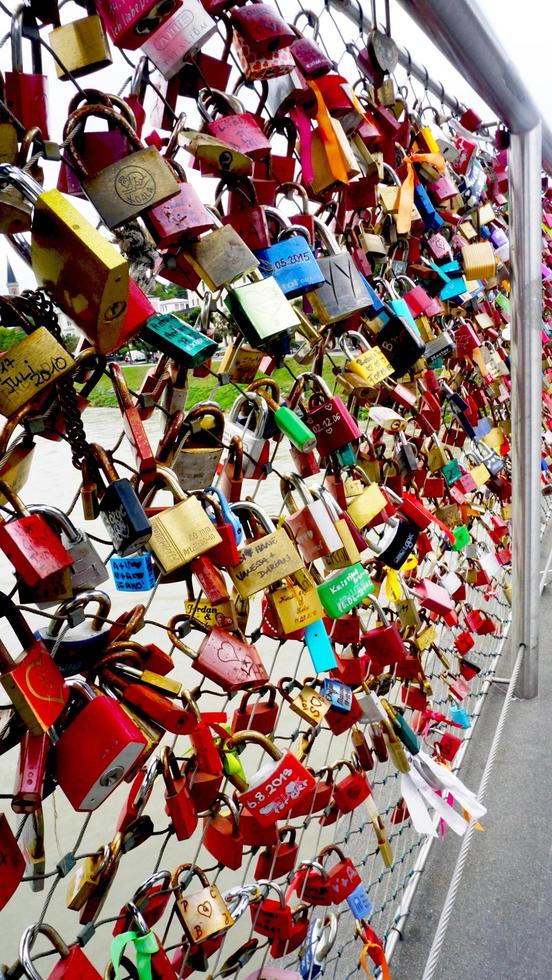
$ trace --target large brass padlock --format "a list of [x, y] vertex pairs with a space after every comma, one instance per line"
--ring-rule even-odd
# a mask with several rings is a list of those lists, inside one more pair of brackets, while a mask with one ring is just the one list
[[100, 17], [96, 14], [94, 0], [86, 0], [87, 16], [60, 26], [59, 11], [56, 6], [56, 20], [54, 28], [49, 35], [49, 42], [53, 51], [59, 59], [55, 64], [58, 77], [65, 80], [94, 72], [110, 64], [112, 60], [108, 40]]
[[[216, 885], [210, 885], [204, 872], [195, 865], [183, 864], [176, 868], [171, 877], [171, 888], [175, 890], [177, 898], [176, 911], [190, 943], [198, 944], [215, 937], [225, 932], [234, 924], [234, 920], [222, 897]], [[189, 877], [197, 876], [203, 886], [199, 889], [187, 895], [180, 884], [180, 879], [184, 871], [189, 871]]]
[[49, 290], [58, 306], [71, 318], [101, 353], [110, 352], [119, 346], [127, 311], [129, 287], [128, 263], [113, 245], [89, 223], [57, 189], [44, 192], [41, 186], [27, 174], [12, 165], [4, 164], [0, 166], [0, 186], [12, 185], [21, 190], [34, 205], [30, 253], [26, 243], [17, 238], [15, 243], [25, 260], [31, 264], [38, 284]]
[[240, 598], [248, 598], [290, 575], [303, 569], [303, 562], [296, 548], [284, 528], [276, 529], [258, 505], [250, 502], [239, 502], [232, 505], [232, 509], [240, 516], [251, 515], [267, 532], [261, 537], [248, 541], [241, 553], [241, 562], [228, 570]]
[[74, 363], [73, 358], [45, 327], [39, 327], [13, 347], [0, 358], [0, 414], [10, 417], [42, 391], [59, 380], [72, 370]]
[[[73, 112], [74, 126], [66, 137], [67, 151], [82, 183], [82, 188], [108, 227], [113, 229], [138, 216], [149, 208], [160, 204], [179, 193], [179, 185], [173, 172], [156, 147], [144, 147], [131, 125], [121, 116], [113, 112], [109, 107], [100, 105], [88, 105]], [[134, 152], [111, 164], [91, 176], [75, 144], [75, 134], [82, 121], [91, 115], [104, 118], [122, 130]]]
[[168, 467], [158, 466], [157, 474], [167, 485], [177, 502], [174, 506], [165, 509], [151, 517], [152, 534], [148, 546], [164, 573], [169, 574], [215, 546], [221, 543], [221, 537], [196, 497], [183, 492], [173, 472]]
[[187, 247], [184, 251], [185, 258], [211, 291], [215, 291], [249, 274], [258, 268], [259, 260], [231, 225], [222, 226], [221, 222], [215, 216], [215, 223], [220, 226], [209, 232]]

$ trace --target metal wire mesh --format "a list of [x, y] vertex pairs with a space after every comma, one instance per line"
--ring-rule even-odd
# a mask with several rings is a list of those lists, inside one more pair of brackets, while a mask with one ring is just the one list
[[[355, 860], [374, 906], [371, 923], [380, 936], [388, 938], [397, 924], [397, 909], [416, 872], [416, 861], [427, 840], [414, 830], [410, 820], [390, 822], [401, 797], [399, 775], [390, 764], [379, 764], [370, 774], [374, 797], [386, 825], [393, 852], [393, 867], [384, 867], [367, 813], [362, 806], [333, 825], [322, 827], [316, 813], [296, 821], [300, 859], [311, 859], [324, 844], [335, 843]], [[98, 813], [86, 817], [77, 833], [78, 815], [70, 811], [58, 793], [44, 802], [47, 837], [45, 887], [43, 892], [21, 887], [2, 915], [7, 927], [3, 931], [1, 958], [10, 962], [16, 957], [18, 938], [27, 922], [47, 921], [59, 928], [68, 943], [80, 934], [75, 915], [65, 908], [66, 855], [73, 855], [77, 862], [110, 838], [129, 787], [120, 787]], [[158, 780], [147, 810], [155, 822], [154, 836], [124, 856], [93, 936], [81, 932], [88, 956], [102, 969], [108, 956], [110, 932], [122, 906], [149, 874], [161, 868], [171, 869], [185, 860], [199, 862], [222, 892], [239, 882], [251, 880], [258, 850], [249, 850], [239, 871], [230, 871], [213, 862], [202, 846], [202, 829], [184, 844], [176, 841], [168, 826], [161, 786]], [[471, 723], [461, 733], [465, 744], [473, 740], [480, 711], [499, 660], [512, 614], [502, 586], [508, 582], [508, 569], [492, 590], [468, 586], [468, 601], [483, 608], [498, 624], [495, 634], [477, 637], [476, 657], [481, 669], [462, 705]], [[284, 0], [278, 5], [285, 19], [292, 20], [296, 13], [315, 11], [317, 40], [345, 76], [353, 72], [352, 47], [361, 43], [359, 30], [324, 3], [314, 0], [309, 6], [295, 0]], [[63, 443], [40, 444], [25, 499], [55, 503], [71, 513], [78, 502], [77, 473], [60, 486], [59, 474], [67, 471], [68, 447]], [[283, 644], [263, 636], [257, 643], [272, 679], [285, 675], [300, 679], [312, 673], [311, 659], [304, 645], [293, 641]], [[167, 645], [164, 626], [168, 615], [183, 609], [182, 586], [165, 584], [150, 593], [141, 640]], [[354, 921], [348, 908], [340, 907], [338, 939], [323, 967], [327, 976], [351, 976], [359, 970], [360, 943], [352, 943]], [[115, 460], [129, 466], [131, 457], [123, 433], [114, 437], [120, 420], [115, 410], [85, 413], [84, 420], [88, 437], [114, 449]], [[314, 740], [308, 763], [317, 770], [351, 753], [350, 735], [334, 736], [324, 727]], [[450, 702], [449, 689], [443, 678], [443, 663], [434, 651], [427, 652], [423, 663], [433, 691], [433, 709], [445, 712]], [[251, 923], [247, 913], [230, 933], [221, 951], [209, 959], [208, 974], [217, 977], [226, 958], [250, 935]], [[277, 745], [295, 748], [305, 727], [283, 706], [275, 729]], [[275, 515], [283, 508], [276, 479], [269, 479], [250, 487], [250, 495]], [[237, 700], [212, 690], [202, 681], [201, 707], [233, 713]], [[2, 798], [8, 799], [17, 756], [14, 749], [0, 760]], [[181, 944], [181, 929], [171, 912], [159, 934], [168, 951]], [[454, 662], [454, 633], [443, 626], [435, 642], [439, 653]], [[175, 652], [175, 674], [189, 686], [200, 682], [181, 653]], [[275, 476], [292, 468], [285, 448], [278, 446], [272, 459]], [[113, 602], [109, 623], [129, 604], [129, 596], [110, 590]], [[247, 971], [266, 961], [269, 944], [261, 939]], [[249, 635], [257, 636], [261, 614], [257, 605], [251, 614]], [[495, 549], [483, 526], [478, 524], [477, 541], [483, 547]], [[542, 497], [542, 528], [549, 522], [552, 500]], [[190, 748], [184, 737], [172, 743], [179, 758]], [[17, 839], [23, 841], [30, 818], [24, 817], [17, 824]], [[47, 619], [29, 609], [30, 622], [38, 629]], [[429, 746], [444, 729], [440, 724], [426, 733]], [[419, 567], [420, 578], [428, 574], [433, 562], [430, 556]], [[99, 543], [98, 548], [107, 559], [111, 548]], [[213, 50], [219, 51], [223, 38], [213, 41]], [[158, 422], [148, 424], [153, 438]], [[417, 92], [421, 100], [429, 100], [427, 93]], [[500, 513], [499, 504], [493, 504], [490, 511]], [[52, 954], [37, 952], [38, 966], [43, 956]], [[101, 525], [91, 531], [102, 537]], [[397, 77], [397, 83], [409, 84], [408, 79]], [[296, 952], [285, 961], [296, 963]], [[397, 685], [390, 696], [397, 697]], [[457, 556], [458, 566], [465, 560]]]

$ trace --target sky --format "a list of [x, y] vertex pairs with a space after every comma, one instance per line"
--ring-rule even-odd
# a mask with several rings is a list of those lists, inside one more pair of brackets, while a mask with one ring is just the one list
[[[479, 6], [518, 69], [527, 87], [548, 125], [552, 128], [551, 72], [549, 55], [552, 32], [552, 5], [545, 0], [525, 0], [522, 6], [518, 0], [479, 0]], [[431, 77], [443, 82], [445, 89], [476, 110], [487, 121], [493, 117], [463, 79], [449, 64], [442, 54], [414, 23], [398, 3], [390, 0], [392, 34], [400, 45], [409, 49], [414, 60], [426, 67]], [[52, 60], [44, 54], [45, 70], [49, 76], [53, 138], [60, 138], [71, 88], [70, 83], [57, 81]], [[120, 88], [131, 71], [117, 53], [114, 66], [80, 80], [83, 86], [96, 86], [112, 92]], [[10, 248], [10, 260], [20, 281], [26, 286], [33, 286], [33, 277]], [[83, 9], [70, 1], [62, 9], [62, 21], [83, 16]], [[10, 46], [9, 41], [0, 48], [0, 69], [5, 70], [10, 68]], [[297, 0], [280, 0], [280, 7], [285, 16], [288, 7], [291, 18], [297, 10]], [[5, 291], [5, 263], [0, 256], [0, 291]], [[9, 27], [7, 16], [0, 11], [0, 38]], [[46, 166], [46, 186], [55, 186], [55, 173]], [[384, 17], [384, 0], [376, 0], [377, 15], [381, 22]], [[371, 0], [361, 0], [367, 15], [371, 16]], [[314, 0], [309, 6], [320, 7], [320, 0]], [[25, 41], [26, 62], [28, 66], [28, 42]], [[136, 61], [137, 52], [131, 52], [132, 59]], [[452, 5], [458, 0], [449, 0]]]

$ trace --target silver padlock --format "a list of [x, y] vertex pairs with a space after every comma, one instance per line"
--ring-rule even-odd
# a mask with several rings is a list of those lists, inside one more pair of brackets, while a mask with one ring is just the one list
[[[111, 609], [111, 601], [107, 593], [100, 590], [91, 590], [60, 604], [48, 625], [39, 629], [35, 635], [52, 651], [56, 663], [65, 677], [83, 672], [96, 662], [109, 642], [111, 625], [106, 621]], [[92, 602], [97, 603], [98, 609], [94, 618], [85, 618], [85, 607]]]
[[143, 53], [150, 59], [165, 79], [169, 80], [180, 71], [184, 63], [190, 60], [202, 47], [216, 31], [216, 24], [203, 7], [200, 0], [186, 0], [186, 2], [167, 19], [142, 46]]
[[73, 591], [93, 589], [109, 579], [109, 574], [104, 562], [86, 533], [76, 527], [68, 516], [61, 510], [52, 505], [28, 505], [28, 510], [32, 513], [40, 513], [60, 531], [62, 543], [69, 552], [72, 558], [73, 566], [71, 577]]
[[[253, 478], [256, 467], [267, 447], [267, 441], [263, 434], [269, 419], [269, 410], [266, 401], [254, 392], [238, 397], [234, 403], [226, 420], [223, 439], [225, 446], [229, 446], [233, 436], [240, 438], [242, 442], [244, 455], [243, 466], [243, 477], [248, 478]], [[244, 421], [238, 421], [240, 415], [245, 416]]]

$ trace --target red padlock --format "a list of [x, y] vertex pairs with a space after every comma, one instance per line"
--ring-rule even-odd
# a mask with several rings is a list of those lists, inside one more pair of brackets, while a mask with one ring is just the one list
[[302, 945], [305, 939], [309, 928], [308, 906], [300, 904], [292, 913], [293, 922], [290, 937], [286, 939], [275, 938], [270, 947], [270, 955], [274, 960], [287, 955]]
[[163, 780], [165, 784], [165, 811], [171, 820], [177, 840], [188, 840], [194, 832], [198, 822], [198, 815], [185, 776], [181, 773], [175, 755], [169, 747], [164, 746], [161, 758]]
[[101, 976], [84, 953], [82, 949], [78, 944], [68, 947], [59, 934], [54, 928], [45, 923], [41, 923], [34, 925], [28, 926], [21, 937], [20, 950], [21, 965], [27, 977], [34, 977], [38, 976], [31, 957], [32, 947], [39, 933], [47, 937], [60, 957], [57, 963], [49, 974], [49, 980], [60, 980], [64, 978], [78, 980], [101, 980]]
[[156, 0], [143, 0], [138, 4], [128, 0], [96, 0], [96, 7], [106, 30], [116, 46], [125, 49], [134, 50], [142, 45], [182, 4], [182, 0], [167, 0], [163, 2]]
[[340, 397], [332, 396], [329, 388], [323, 379], [311, 373], [307, 373], [301, 378], [309, 378], [313, 381], [315, 389], [309, 400], [308, 407], [308, 414], [304, 420], [316, 438], [318, 453], [322, 456], [326, 456], [360, 438], [361, 433], [357, 423]]
[[[44, 140], [49, 140], [47, 86], [47, 77], [42, 72], [42, 62], [40, 37], [37, 23], [32, 11], [25, 4], [15, 6], [10, 29], [11, 36], [12, 70], [5, 72], [5, 98], [7, 107], [20, 123], [25, 131], [38, 127]], [[24, 36], [31, 38], [32, 61], [33, 73], [25, 73], [23, 67], [22, 42]]]
[[[153, 874], [142, 883], [133, 895], [132, 902], [139, 910], [145, 923], [151, 928], [158, 922], [164, 913], [172, 897], [170, 872], [161, 871]], [[132, 916], [126, 904], [121, 909], [113, 929], [113, 936], [129, 930], [132, 925]]]
[[311, 794], [316, 784], [315, 778], [289, 750], [283, 753], [263, 735], [257, 732], [245, 731], [235, 733], [227, 743], [230, 750], [240, 743], [254, 742], [262, 746], [272, 758], [273, 762], [258, 771], [252, 785], [238, 795], [239, 803], [254, 813], [259, 823], [266, 827], [275, 824], [280, 817], [285, 817], [295, 802]]
[[332, 904], [339, 904], [343, 901], [362, 883], [362, 879], [351, 859], [345, 857], [340, 848], [335, 845], [328, 845], [319, 853], [319, 861], [324, 866], [325, 857], [332, 853], [337, 855], [338, 861], [328, 872], [328, 886]]
[[259, 904], [251, 905], [250, 910], [253, 931], [274, 940], [285, 941], [291, 937], [293, 928], [292, 910], [286, 902], [282, 888], [275, 882], [261, 881], [260, 885], [275, 891], [278, 897], [277, 899], [264, 898]]
[[255, 880], [279, 878], [289, 874], [295, 866], [298, 853], [298, 845], [296, 841], [296, 829], [290, 826], [285, 826], [278, 829], [278, 844], [268, 846], [259, 854], [254, 874]]
[[342, 815], [351, 812], [372, 794], [371, 786], [364, 772], [355, 768], [352, 762], [348, 760], [340, 760], [331, 767], [335, 773], [344, 765], [348, 768], [349, 774], [338, 782], [334, 783], [333, 792], [333, 801]]
[[116, 700], [94, 691], [91, 686], [81, 681], [72, 680], [67, 683], [86, 697], [87, 704], [60, 733], [53, 733], [56, 775], [60, 787], [76, 811], [94, 811], [108, 797], [135, 765], [146, 749], [148, 744], [145, 736]]
[[[241, 865], [243, 858], [243, 849], [246, 842], [240, 830], [240, 815], [234, 802], [220, 793], [209, 816], [204, 817], [204, 827], [203, 844], [209, 852], [222, 866], [237, 870]], [[224, 815], [221, 811], [223, 806], [227, 807], [229, 813]]]
[[[256, 700], [250, 702], [254, 692], [247, 692], [243, 695], [238, 708], [235, 712], [232, 721], [232, 727], [233, 731], [245, 730], [251, 728], [265, 735], [269, 735], [273, 733], [278, 715], [279, 706], [276, 702], [276, 688], [269, 684], [254, 691]], [[265, 694], [268, 694], [268, 700], [262, 700]]]

